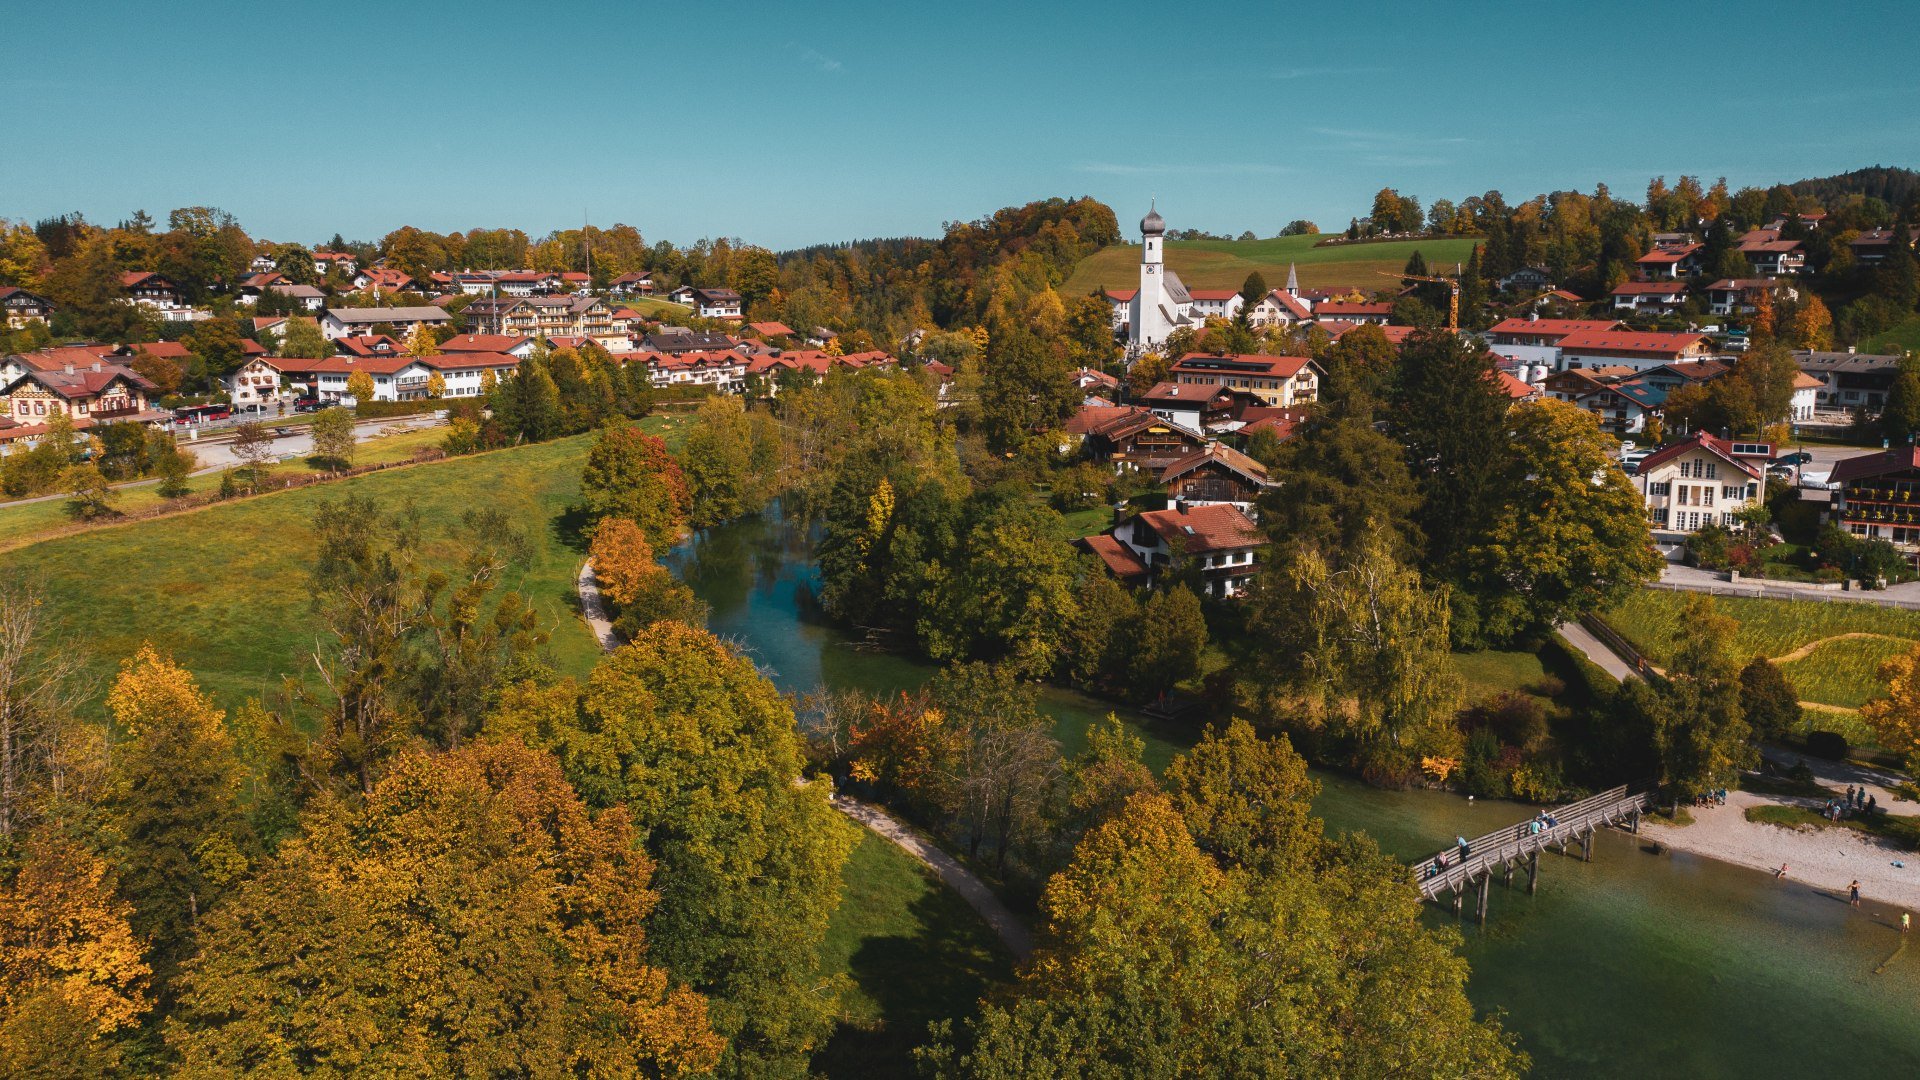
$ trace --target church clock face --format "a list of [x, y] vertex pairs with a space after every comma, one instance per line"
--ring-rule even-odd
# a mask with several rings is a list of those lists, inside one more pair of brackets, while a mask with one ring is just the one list
[[1156, 274], [1158, 269], [1150, 265], [1145, 267], [1145, 272], [1150, 275]]

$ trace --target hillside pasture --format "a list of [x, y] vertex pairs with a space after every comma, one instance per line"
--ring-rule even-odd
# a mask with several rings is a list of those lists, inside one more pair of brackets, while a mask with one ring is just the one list
[[[1471, 238], [1438, 238], [1313, 246], [1325, 236], [1297, 236], [1251, 241], [1171, 241], [1166, 244], [1166, 262], [1189, 288], [1215, 289], [1240, 288], [1249, 273], [1258, 269], [1271, 288], [1284, 286], [1290, 264], [1295, 267], [1302, 288], [1353, 288], [1368, 292], [1397, 288], [1397, 282], [1380, 274], [1398, 275], [1416, 250], [1433, 269], [1450, 273], [1455, 263], [1465, 263], [1476, 240]], [[1136, 244], [1113, 245], [1081, 260], [1060, 290], [1063, 295], [1084, 295], [1101, 287], [1134, 288], [1139, 280], [1140, 247]]]

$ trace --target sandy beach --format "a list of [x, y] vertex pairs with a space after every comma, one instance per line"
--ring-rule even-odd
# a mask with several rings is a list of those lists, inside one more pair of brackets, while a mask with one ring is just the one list
[[[1783, 886], [1810, 887], [1843, 896], [1850, 882], [1857, 879], [1865, 898], [1920, 912], [1920, 854], [1856, 830], [1837, 827], [1795, 829], [1745, 820], [1745, 811], [1752, 806], [1779, 805], [1818, 808], [1816, 799], [1732, 791], [1725, 806], [1690, 808], [1693, 824], [1677, 828], [1649, 818], [1642, 834], [1677, 850], [1769, 872], [1788, 866]], [[1821, 783], [1840, 793], [1849, 784], [1864, 787], [1887, 813], [1899, 815], [1920, 815], [1920, 804], [1895, 801], [1889, 788], [1892, 780], [1888, 775], [1845, 763], [1826, 762], [1775, 751], [1771, 756], [1785, 766], [1805, 761]]]

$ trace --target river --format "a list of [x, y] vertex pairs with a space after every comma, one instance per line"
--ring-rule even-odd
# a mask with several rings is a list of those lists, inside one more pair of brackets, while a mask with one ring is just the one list
[[[1494, 885], [1486, 928], [1463, 922], [1463, 951], [1473, 968], [1468, 990], [1478, 1009], [1503, 1015], [1544, 1077], [1670, 1076], [1687, 1078], [1801, 1076], [1832, 1073], [1873, 1079], [1920, 1075], [1920, 946], [1903, 950], [1895, 913], [1880, 905], [1853, 910], [1838, 895], [1683, 853], [1652, 854], [1642, 838], [1607, 831], [1596, 840], [1593, 863], [1543, 856], [1537, 896]], [[823, 685], [885, 692], [916, 687], [932, 673], [929, 665], [904, 657], [856, 651], [812, 610], [807, 592], [813, 576], [806, 535], [781, 521], [776, 511], [709, 531], [672, 552], [668, 563], [711, 607], [710, 629], [746, 650], [785, 691], [804, 691]], [[1324, 790], [1315, 808], [1333, 829], [1364, 830], [1393, 854], [1412, 860], [1460, 835], [1475, 836], [1531, 815], [1524, 807], [1427, 791], [1383, 792], [1336, 774], [1320, 773]], [[1049, 689], [1044, 699], [1069, 755], [1079, 747], [1086, 725], [1111, 708], [1070, 692]], [[1148, 739], [1148, 762], [1158, 768], [1193, 737], [1189, 732], [1128, 717]], [[1436, 924], [1456, 921], [1435, 910]]]

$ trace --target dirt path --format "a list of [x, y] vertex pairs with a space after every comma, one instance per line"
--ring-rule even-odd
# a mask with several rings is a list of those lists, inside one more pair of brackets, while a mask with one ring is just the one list
[[1788, 653], [1769, 659], [1772, 664], [1781, 664], [1803, 659], [1825, 644], [1850, 639], [1870, 639], [1914, 643], [1914, 639], [1893, 635], [1865, 632], [1848, 632], [1817, 640], [1797, 648]]
[[[971, 871], [922, 835], [881, 808], [844, 795], [830, 794], [829, 803], [838, 811], [908, 853], [950, 887], [982, 917], [1017, 958], [1025, 961], [1032, 951], [1031, 934], [1022, 921]], [[604, 652], [619, 646], [590, 560], [583, 562], [576, 580], [582, 615]]]

